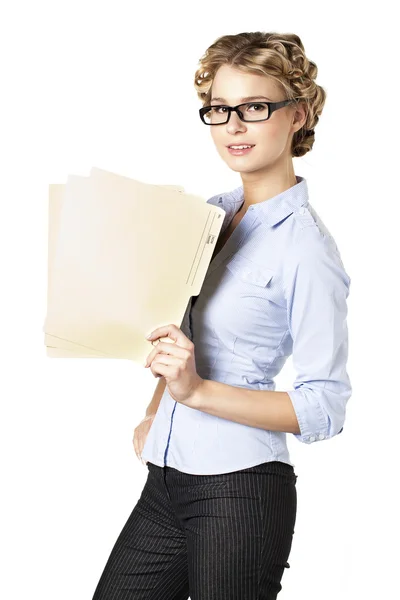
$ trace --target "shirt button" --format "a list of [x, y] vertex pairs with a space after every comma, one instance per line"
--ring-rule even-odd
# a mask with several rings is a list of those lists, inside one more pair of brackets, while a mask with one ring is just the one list
[[315, 439], [315, 436], [311, 435], [309, 438], [309, 439], [311, 442], [315, 441], [316, 437]]
[[319, 438], [320, 440], [325, 439], [325, 435], [323, 434], [319, 434]]
[[305, 209], [304, 207], [300, 207], [299, 212], [301, 214], [305, 214]]

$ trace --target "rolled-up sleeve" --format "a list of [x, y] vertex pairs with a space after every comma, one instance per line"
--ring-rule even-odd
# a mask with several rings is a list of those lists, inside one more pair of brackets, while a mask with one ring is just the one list
[[292, 250], [286, 262], [284, 270], [284, 284], [287, 307], [288, 326], [293, 342], [293, 365], [296, 375], [292, 390], [287, 392], [291, 399], [299, 424], [300, 434], [293, 434], [300, 442], [309, 443], [333, 437], [342, 431], [346, 412], [346, 404], [352, 393], [352, 389], [346, 367], [348, 354], [347, 302], [351, 280], [344, 268], [339, 253], [332, 239], [321, 235], [318, 239], [314, 237], [310, 243], [301, 243]]

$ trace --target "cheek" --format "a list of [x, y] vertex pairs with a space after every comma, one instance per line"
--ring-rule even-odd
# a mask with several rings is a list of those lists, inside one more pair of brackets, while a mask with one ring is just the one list
[[221, 134], [218, 130], [217, 132], [218, 127], [215, 127], [209, 126], [211, 137], [214, 143], [217, 147], [222, 143], [221, 140]]
[[275, 142], [279, 142], [283, 135], [283, 131], [281, 126], [277, 123], [272, 122], [265, 125], [262, 131], [257, 132], [260, 143], [270, 144]]
[[263, 159], [272, 158], [282, 153], [286, 147], [287, 137], [283, 128], [274, 125], [274, 126], [267, 129], [266, 128], [262, 135], [254, 138], [257, 142], [258, 148], [258, 156], [262, 155]]
[[217, 132], [212, 132], [212, 137], [214, 145], [219, 155], [225, 160], [228, 155], [229, 157], [229, 152], [227, 151], [225, 146], [226, 142], [221, 135]]

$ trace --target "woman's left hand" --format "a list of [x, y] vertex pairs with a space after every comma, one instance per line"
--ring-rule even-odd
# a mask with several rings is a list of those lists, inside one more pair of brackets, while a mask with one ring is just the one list
[[178, 402], [189, 406], [194, 393], [204, 380], [197, 374], [194, 355], [195, 347], [192, 341], [174, 324], [156, 328], [147, 339], [153, 343], [156, 340], [161, 337], [168, 337], [172, 339], [174, 343], [160, 341], [147, 357], [146, 368], [150, 366], [151, 371], [156, 377], [161, 375], [165, 377], [169, 393], [174, 400]]

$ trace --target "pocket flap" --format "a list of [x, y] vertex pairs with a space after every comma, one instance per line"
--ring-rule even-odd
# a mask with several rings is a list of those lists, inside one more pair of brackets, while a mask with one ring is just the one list
[[250, 283], [264, 287], [268, 284], [274, 274], [274, 270], [254, 264], [254, 262], [242, 255], [236, 254], [230, 258], [226, 265], [227, 268], [234, 274], [247, 283]]

